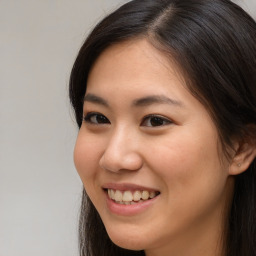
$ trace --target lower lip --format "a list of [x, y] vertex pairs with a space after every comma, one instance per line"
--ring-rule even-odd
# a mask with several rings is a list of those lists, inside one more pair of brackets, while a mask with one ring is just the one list
[[106, 193], [105, 192], [106, 196], [107, 206], [109, 210], [113, 213], [117, 215], [128, 216], [136, 215], [141, 213], [146, 210], [150, 207], [155, 203], [159, 196], [157, 196], [152, 199], [147, 200], [143, 202], [141, 202], [134, 204], [129, 205], [121, 204], [116, 203], [114, 200], [110, 199]]

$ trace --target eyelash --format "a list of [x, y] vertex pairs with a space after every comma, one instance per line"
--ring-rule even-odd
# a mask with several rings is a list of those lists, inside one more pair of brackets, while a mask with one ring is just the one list
[[[87, 123], [95, 125], [107, 124], [109, 123], [110, 125], [110, 121], [103, 115], [99, 113], [95, 112], [91, 112], [87, 113], [84, 117], [83, 120]], [[97, 119], [93, 121], [92, 119], [93, 117], [95, 118], [99, 117], [102, 118], [102, 121], [104, 120], [104, 122], [100, 122]]]
[[[158, 127], [168, 125], [173, 123], [172, 121], [162, 116], [158, 115], [150, 114], [143, 118], [143, 119], [141, 123], [142, 126], [151, 127]], [[151, 125], [142, 125], [147, 122], [145, 121], [150, 121], [152, 122], [154, 117], [155, 120], [154, 121], [163, 123], [162, 124], [153, 126], [151, 122]]]
[[[172, 121], [166, 118], [159, 115], [158, 115], [151, 114], [144, 117], [140, 125], [142, 126], [149, 127], [159, 127], [171, 124], [173, 123]], [[85, 122], [89, 124], [95, 125], [110, 124], [110, 122], [103, 114], [95, 112], [90, 112], [86, 114], [83, 119], [84, 121]], [[152, 124], [152, 120], [154, 122], [156, 122], [155, 125]], [[147, 122], [150, 122], [150, 124], [147, 124]], [[101, 120], [99, 119], [96, 118], [101, 118]], [[92, 119], [94, 118], [95, 120]], [[156, 124], [157, 123], [158, 121], [158, 124]]]

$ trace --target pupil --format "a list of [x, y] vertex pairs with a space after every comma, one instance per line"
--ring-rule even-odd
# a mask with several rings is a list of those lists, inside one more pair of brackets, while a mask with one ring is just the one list
[[159, 126], [163, 125], [163, 120], [162, 119], [157, 117], [153, 117], [153, 119], [152, 117], [150, 122], [152, 126]]
[[105, 117], [101, 115], [97, 115], [97, 117], [96, 118], [98, 123], [106, 123], [107, 121], [106, 117]]

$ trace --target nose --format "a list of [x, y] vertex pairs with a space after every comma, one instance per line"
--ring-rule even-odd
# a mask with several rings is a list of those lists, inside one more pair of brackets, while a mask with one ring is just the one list
[[140, 147], [139, 142], [136, 138], [136, 136], [134, 136], [129, 132], [122, 130], [123, 131], [118, 131], [112, 134], [112, 135], [107, 142], [107, 144], [99, 162], [100, 167], [104, 169], [112, 172], [129, 171], [137, 171], [142, 167], [143, 163], [142, 157], [140, 154]]

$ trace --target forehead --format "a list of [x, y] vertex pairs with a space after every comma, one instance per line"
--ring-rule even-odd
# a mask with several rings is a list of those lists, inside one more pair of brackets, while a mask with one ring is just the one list
[[127, 88], [133, 89], [141, 87], [147, 89], [161, 90], [161, 86], [166, 85], [170, 90], [172, 84], [178, 85], [184, 87], [185, 86], [185, 82], [181, 74], [171, 58], [167, 57], [153, 46], [147, 39], [138, 39], [136, 40], [131, 40], [116, 44], [109, 47], [104, 51], [100, 55], [96, 60], [90, 71], [87, 83], [87, 91], [103, 89], [103, 85], [105, 86], [108, 92], [116, 86], [113, 85], [118, 85], [118, 89]]

